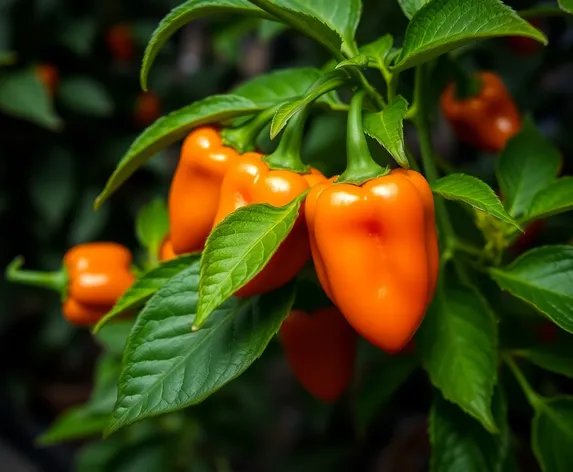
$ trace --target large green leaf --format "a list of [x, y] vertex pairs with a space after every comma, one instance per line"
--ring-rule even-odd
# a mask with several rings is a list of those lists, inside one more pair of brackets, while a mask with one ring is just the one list
[[346, 52], [351, 52], [354, 48], [354, 38], [356, 31], [362, 12], [362, 0], [314, 0], [310, 1], [302, 0], [278, 0], [276, 3], [286, 6], [296, 11], [306, 13], [313, 16], [326, 24], [335, 31], [337, 32], [344, 42], [343, 47]]
[[428, 0], [397, 0], [404, 13], [408, 19], [411, 19], [417, 11], [430, 1]]
[[536, 248], [524, 254], [509, 265], [503, 268], [491, 268], [490, 273], [492, 277], [503, 290], [507, 290], [513, 295], [531, 304], [544, 313], [563, 329], [573, 334], [573, 246], [555, 245]]
[[498, 0], [432, 0], [415, 13], [407, 28], [401, 53], [395, 61], [394, 69], [398, 71], [409, 68], [432, 59], [451, 50], [477, 40], [503, 36], [522, 36], [531, 38], [546, 44], [547, 40], [543, 34], [517, 15], [515, 11]]
[[430, 472], [449, 472], [453, 471], [476, 472], [502, 472], [509, 451], [510, 439], [510, 433], [507, 418], [507, 407], [504, 394], [497, 388], [492, 401], [492, 408], [495, 421], [499, 428], [499, 434], [493, 435], [484, 430], [480, 423], [464, 413], [459, 408], [442, 398], [439, 393], [434, 396], [434, 400], [430, 413], [430, 420], [429, 431], [432, 448], [430, 468]]
[[528, 210], [523, 220], [529, 222], [537, 219], [541, 219], [567, 211], [573, 210], [573, 177], [563, 177], [554, 182], [538, 192], [534, 197]]
[[123, 361], [123, 369], [119, 381], [119, 395], [112, 418], [107, 430], [110, 433], [141, 419], [181, 409], [200, 402], [245, 371], [263, 352], [287, 315], [294, 300], [294, 292], [290, 285], [267, 295], [242, 299], [233, 298], [214, 312], [203, 328], [195, 332], [191, 331], [198, 301], [199, 265], [198, 261], [169, 281], [156, 293], [139, 316], [128, 340]]
[[510, 215], [516, 218], [526, 213], [532, 204], [537, 193], [555, 181], [561, 165], [561, 159], [558, 151], [552, 143], [540, 134], [530, 119], [526, 119], [519, 134], [511, 139], [499, 158], [496, 171], [504, 201], [504, 205]]
[[252, 79], [247, 81], [240, 85], [231, 92], [234, 95], [245, 97], [262, 108], [266, 108], [296, 97], [302, 96], [309, 87], [324, 73], [318, 69], [309, 67], [295, 68], [276, 70], [269, 73], [257, 76]]
[[573, 14], [573, 0], [558, 0], [558, 4], [561, 9], [566, 12], [570, 14]]
[[194, 326], [201, 326], [214, 310], [261, 271], [290, 232], [299, 214], [299, 210], [306, 193], [281, 208], [265, 204], [254, 204], [239, 208], [218, 224], [208, 238], [201, 259], [201, 274], [199, 286], [199, 299]]
[[[332, 24], [327, 24], [327, 17], [345, 20], [342, 16], [335, 12], [343, 7], [350, 25], [357, 24], [360, 13], [360, 2], [356, 0], [315, 0], [311, 2], [306, 2], [295, 0], [248, 0], [253, 4], [285, 23], [293, 27], [324, 46], [335, 56], [340, 54], [342, 42], [340, 34]], [[355, 11], [351, 11], [352, 7], [358, 6]], [[329, 4], [331, 8], [324, 8]], [[352, 25], [349, 29], [356, 27]]]
[[189, 0], [174, 8], [168, 15], [163, 18], [156, 29], [153, 33], [147, 46], [144, 55], [140, 75], [141, 87], [147, 91], [147, 80], [149, 71], [158, 53], [167, 40], [179, 29], [186, 24], [196, 19], [215, 14], [230, 14], [234, 13], [269, 18], [273, 17], [246, 0]]
[[255, 113], [262, 108], [246, 98], [232, 95], [215, 95], [193, 103], [157, 120], [150, 126], [143, 131], [130, 147], [107, 182], [105, 187], [96, 200], [95, 207], [97, 208], [116, 190], [140, 167], [159, 151], [182, 138], [193, 128], [204, 124], [222, 121], [237, 117]]
[[470, 205], [521, 230], [520, 225], [509, 215], [508, 215], [496, 194], [486, 183], [475, 177], [464, 174], [451, 174], [438, 180], [432, 184], [432, 191], [448, 199], [461, 201]]
[[440, 282], [435, 296], [416, 338], [417, 346], [422, 358], [422, 362], [429, 375], [431, 382], [441, 391], [444, 398], [460, 406], [463, 410], [479, 420], [488, 431], [496, 432], [497, 428], [491, 409], [491, 399], [497, 379], [497, 324], [487, 302], [473, 290], [459, 284], [453, 276], [449, 276], [447, 280]]
[[54, 111], [52, 102], [47, 89], [41, 82], [34, 68], [30, 68], [23, 70], [7, 73], [0, 76], [0, 112], [32, 122], [36, 124], [52, 130], [58, 130], [62, 128], [63, 123]]
[[407, 168], [409, 167], [408, 159], [405, 151], [405, 147], [403, 131], [403, 121], [408, 109], [408, 102], [402, 97], [398, 95], [385, 109], [378, 113], [369, 113], [364, 116], [364, 131], [371, 137], [377, 140], [392, 156], [400, 166]]
[[549, 345], [531, 347], [527, 349], [519, 350], [518, 354], [524, 357], [531, 362], [546, 370], [572, 378], [573, 378], [573, 348], [569, 342]]
[[536, 411], [532, 424], [532, 448], [543, 472], [568, 472], [573, 470], [573, 421], [573, 396], [558, 397], [537, 402], [534, 406]]
[[96, 333], [110, 320], [122, 314], [141, 307], [162, 287], [173, 277], [178, 274], [191, 265], [198, 262], [200, 257], [198, 253], [197, 254], [183, 255], [176, 258], [162, 262], [159, 266], [142, 275], [134, 283], [119, 299], [114, 306], [97, 324], [94, 329]]

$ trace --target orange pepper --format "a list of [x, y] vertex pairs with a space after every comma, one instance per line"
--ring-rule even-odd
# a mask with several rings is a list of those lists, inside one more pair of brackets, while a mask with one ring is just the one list
[[41, 82], [42, 82], [52, 96], [55, 94], [56, 89], [59, 82], [59, 72], [57, 68], [53, 65], [48, 63], [44, 63], [36, 65], [36, 73]]
[[130, 26], [124, 23], [120, 23], [110, 27], [106, 34], [106, 43], [113, 56], [116, 60], [126, 62], [133, 59], [135, 51], [132, 31]]
[[160, 261], [163, 261], [172, 259], [176, 257], [177, 256], [174, 251], [173, 249], [173, 245], [169, 237], [166, 237], [160, 247], [160, 253], [159, 257]]
[[446, 88], [441, 97], [441, 106], [443, 114], [449, 122], [460, 139], [465, 142], [475, 147], [489, 151], [498, 152], [504, 148], [508, 140], [520, 131], [521, 125], [520, 113], [507, 89], [499, 76], [490, 72], [481, 72], [475, 76], [481, 81], [481, 91], [475, 96], [461, 100], [456, 97], [456, 83], [450, 83]]
[[[261, 159], [262, 154], [250, 152], [231, 162], [222, 182], [219, 203], [214, 222], [214, 226], [235, 210], [246, 205], [258, 203], [266, 203], [276, 207], [284, 206], [308, 189], [319, 182], [327, 180], [317, 169], [310, 169], [309, 173], [301, 174], [286, 170], [271, 170], [266, 162]], [[268, 292], [280, 287], [292, 279], [310, 258], [310, 251], [307, 231], [302, 209], [290, 233], [280, 246], [264, 269], [242, 288], [237, 291], [235, 295], [244, 297]]]
[[112, 308], [115, 303], [121, 296], [133, 283], [135, 278], [130, 269], [132, 257], [128, 248], [116, 243], [98, 242], [77, 245], [65, 254], [64, 263], [68, 273], [68, 283], [67, 298], [63, 307], [64, 315], [69, 322], [75, 324], [92, 324]]
[[134, 111], [134, 120], [137, 125], [143, 127], [153, 123], [161, 114], [161, 103], [157, 95], [149, 91], [147, 92], [140, 92], [136, 99]]
[[386, 175], [372, 179], [361, 185], [329, 183], [319, 184], [310, 190], [306, 200], [306, 220], [308, 225], [313, 259], [323, 289], [357, 332], [373, 344], [392, 354], [404, 348], [421, 323], [434, 292], [438, 276], [439, 258], [432, 193], [426, 180], [421, 174], [411, 170], [396, 169]]
[[207, 125], [194, 130], [188, 135], [183, 144], [179, 162], [172, 181], [169, 195], [168, 206], [170, 222], [170, 236], [175, 254], [182, 254], [201, 250], [213, 226], [218, 207], [220, 190], [223, 178], [231, 163], [240, 156], [233, 148], [224, 146], [218, 130]]
[[356, 334], [337, 308], [332, 307], [319, 308], [310, 315], [300, 310], [293, 310], [285, 320], [280, 329], [280, 338], [290, 366], [294, 374], [305, 389], [315, 397], [325, 402], [334, 402], [344, 393], [353, 378], [356, 349]]

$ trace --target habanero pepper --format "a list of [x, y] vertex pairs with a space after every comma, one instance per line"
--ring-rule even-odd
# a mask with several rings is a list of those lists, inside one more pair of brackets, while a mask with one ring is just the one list
[[239, 128], [221, 131], [211, 126], [202, 126], [192, 131], [183, 142], [179, 161], [173, 177], [169, 193], [168, 208], [170, 223], [170, 238], [176, 255], [202, 250], [215, 221], [222, 181], [231, 164], [239, 158], [240, 154], [237, 150], [250, 149], [251, 144], [274, 113], [274, 109], [269, 109]]
[[177, 257], [173, 249], [173, 245], [170, 238], [166, 237], [163, 241], [160, 247], [159, 254], [159, 260], [162, 261], [170, 260], [176, 257]]
[[303, 387], [312, 395], [320, 400], [328, 403], [336, 401], [347, 389], [353, 377], [356, 352], [356, 334], [336, 307], [320, 308], [309, 314], [301, 310], [292, 310], [280, 327], [280, 339], [288, 362], [295, 376]]
[[6, 276], [9, 281], [50, 288], [60, 292], [63, 297], [63, 304], [62, 311], [67, 321], [76, 325], [93, 325], [110, 310], [115, 303], [134, 282], [135, 277], [130, 268], [132, 256], [128, 248], [120, 244], [109, 242], [82, 243], [70, 249], [64, 256], [62, 270], [55, 272], [40, 272], [20, 270], [22, 259], [17, 257], [7, 269]]
[[[222, 183], [218, 207], [213, 227], [235, 210], [249, 204], [266, 203], [276, 207], [284, 206], [318, 183], [327, 180], [318, 170], [309, 168], [302, 163], [300, 156], [300, 147], [306, 112], [302, 112], [288, 123], [277, 150], [265, 158], [259, 153], [252, 152], [246, 153], [231, 163]], [[276, 289], [292, 280], [310, 258], [310, 251], [307, 228], [304, 218], [304, 209], [302, 205], [299, 215], [291, 231], [264, 268], [249, 282], [234, 294], [238, 296], [245, 297], [265, 293]]]
[[152, 92], [148, 91], [146, 92], [141, 92], [137, 95], [134, 106], [133, 117], [135, 124], [140, 127], [145, 127], [152, 123], [161, 116], [161, 102], [158, 96]]
[[362, 128], [362, 108], [363, 92], [358, 92], [351, 101], [348, 125], [348, 168], [335, 182], [318, 184], [311, 189], [306, 199], [306, 219], [309, 231], [313, 261], [323, 289], [354, 329], [368, 341], [389, 353], [398, 352], [406, 346], [421, 323], [435, 290], [438, 275], [439, 257], [432, 193], [426, 180], [422, 175], [412, 170], [397, 169], [385, 174], [383, 169], [371, 159]]
[[39, 79], [46, 88], [51, 96], [55, 94], [60, 78], [58, 69], [52, 64], [48, 63], [41, 63], [36, 66], [36, 74]]
[[482, 72], [475, 75], [480, 84], [479, 92], [471, 97], [459, 99], [456, 94], [456, 83], [452, 82], [446, 88], [441, 97], [441, 108], [444, 115], [460, 139], [470, 145], [487, 151], [498, 152], [504, 148], [508, 140], [521, 130], [521, 116], [509, 92], [498, 75], [490, 72]]
[[124, 23], [120, 23], [110, 27], [106, 32], [105, 41], [114, 59], [121, 62], [127, 62], [133, 59], [135, 52], [134, 40], [131, 26]]

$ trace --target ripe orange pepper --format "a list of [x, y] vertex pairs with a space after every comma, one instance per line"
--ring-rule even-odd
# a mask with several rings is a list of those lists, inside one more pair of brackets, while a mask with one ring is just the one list
[[115, 59], [119, 61], [127, 62], [133, 59], [135, 51], [132, 31], [130, 26], [124, 23], [120, 23], [110, 27], [106, 33], [106, 42], [109, 49]]
[[8, 268], [6, 272], [8, 280], [16, 282], [39, 286], [56, 290], [65, 295], [63, 306], [63, 314], [70, 323], [78, 325], [90, 325], [95, 323], [112, 308], [115, 303], [132, 284], [136, 278], [130, 270], [132, 258], [129, 249], [117, 243], [105, 242], [78, 244], [65, 254], [63, 262], [63, 270], [47, 273], [18, 270], [23, 261], [17, 258]]
[[57, 68], [53, 65], [48, 63], [44, 63], [36, 65], [36, 73], [41, 82], [42, 82], [52, 96], [55, 94], [56, 89], [59, 82], [59, 72]]
[[373, 179], [361, 185], [329, 183], [316, 185], [309, 193], [306, 200], [306, 218], [309, 230], [313, 260], [323, 289], [358, 333], [373, 344], [390, 353], [398, 352], [407, 344], [419, 326], [433, 295], [437, 281], [439, 260], [432, 193], [424, 177], [412, 170], [397, 169], [384, 176]]
[[499, 76], [490, 72], [482, 72], [476, 75], [481, 84], [481, 90], [477, 95], [466, 99], [457, 99], [455, 83], [450, 83], [446, 88], [441, 97], [441, 106], [443, 114], [449, 122], [460, 139], [465, 142], [475, 147], [493, 152], [498, 152], [504, 148], [508, 140], [520, 131], [521, 125], [520, 113], [507, 89]]
[[92, 324], [112, 308], [117, 300], [133, 283], [135, 278], [130, 269], [132, 258], [130, 251], [125, 247], [116, 243], [99, 242], [82, 244], [76, 246], [67, 252], [64, 258], [64, 264], [68, 272], [68, 295], [63, 307], [64, 316], [73, 324]]
[[166, 238], [165, 238], [160, 248], [160, 253], [159, 257], [160, 261], [163, 261], [172, 259], [176, 257], [177, 256], [174, 251], [173, 249], [173, 245], [170, 238], [168, 237]]
[[137, 125], [142, 127], [147, 126], [155, 121], [161, 114], [161, 103], [157, 95], [149, 91], [147, 92], [140, 92], [136, 99], [134, 111], [134, 120]]
[[353, 378], [356, 349], [356, 334], [336, 307], [324, 307], [316, 310], [310, 315], [300, 310], [293, 310], [281, 325], [280, 332], [280, 338], [289, 364], [294, 374], [304, 388], [315, 397], [325, 402], [334, 402], [344, 393]]
[[[302, 193], [319, 182], [327, 180], [317, 169], [310, 169], [309, 173], [301, 174], [287, 170], [272, 170], [259, 153], [250, 152], [231, 162], [222, 183], [219, 203], [214, 222], [214, 226], [238, 208], [255, 203], [266, 203], [278, 207], [286, 205]], [[310, 257], [310, 251], [307, 231], [302, 209], [291, 231], [263, 270], [248, 283], [236, 292], [236, 295], [246, 297], [271, 291], [287, 283], [299, 272]]]
[[213, 226], [218, 207], [220, 190], [224, 175], [232, 162], [238, 159], [239, 155], [235, 149], [224, 145], [218, 130], [209, 126], [204, 126], [194, 130], [188, 135], [183, 144], [179, 162], [174, 175], [169, 193], [168, 206], [170, 222], [170, 236], [175, 254], [182, 254], [201, 250]]

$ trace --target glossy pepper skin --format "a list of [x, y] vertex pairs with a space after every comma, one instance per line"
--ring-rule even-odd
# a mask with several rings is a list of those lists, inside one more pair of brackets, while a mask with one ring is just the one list
[[336, 307], [325, 307], [308, 314], [300, 310], [293, 310], [281, 325], [280, 332], [280, 339], [289, 364], [294, 374], [304, 388], [312, 395], [320, 400], [328, 403], [336, 401], [347, 389], [353, 377], [356, 351], [356, 334]]
[[[306, 175], [284, 170], [271, 170], [268, 164], [261, 159], [262, 154], [252, 152], [244, 154], [230, 165], [222, 183], [219, 203], [214, 222], [214, 226], [235, 210], [248, 204], [265, 203], [278, 207], [286, 205], [299, 195], [317, 183], [327, 180], [317, 169], [311, 169]], [[299, 216], [290, 233], [277, 250], [263, 270], [247, 284], [236, 292], [237, 296], [250, 296], [268, 292], [280, 287], [292, 279], [310, 258], [310, 252], [307, 229], [304, 219], [304, 212], [301, 208]]]
[[470, 145], [491, 152], [498, 152], [505, 148], [507, 141], [513, 136], [518, 133], [521, 127], [521, 119], [519, 111], [507, 89], [499, 76], [490, 72], [482, 72], [476, 75], [482, 84], [480, 92], [475, 96], [461, 100], [456, 97], [456, 87], [454, 83], [450, 83], [441, 96], [441, 108], [444, 115], [449, 122], [460, 139]]
[[434, 292], [438, 274], [439, 258], [432, 193], [425, 178], [415, 171], [398, 169], [387, 175], [370, 180], [360, 186], [334, 183], [320, 184], [311, 189], [306, 200], [306, 215], [314, 263], [323, 289], [356, 331], [368, 341], [389, 353], [398, 352], [407, 344], [421, 323]]
[[223, 145], [218, 130], [212, 127], [205, 126], [196, 129], [189, 134], [183, 144], [179, 162], [172, 181], [169, 196], [168, 206], [170, 222], [170, 235], [175, 254], [182, 254], [201, 250], [213, 226], [219, 203], [219, 197], [223, 179], [230, 165], [238, 159], [239, 155], [234, 149]]
[[160, 261], [164, 261], [172, 259], [176, 257], [177, 257], [173, 249], [173, 246], [170, 238], [168, 237], [166, 238], [165, 238], [160, 247], [160, 251], [159, 258]]
[[130, 251], [125, 247], [117, 243], [97, 242], [77, 245], [68, 251], [64, 257], [64, 265], [68, 274], [68, 281], [67, 297], [63, 306], [63, 312], [65, 317], [70, 323], [80, 325], [92, 325], [111, 309], [119, 297], [131, 286], [135, 279], [130, 270], [132, 258]]

